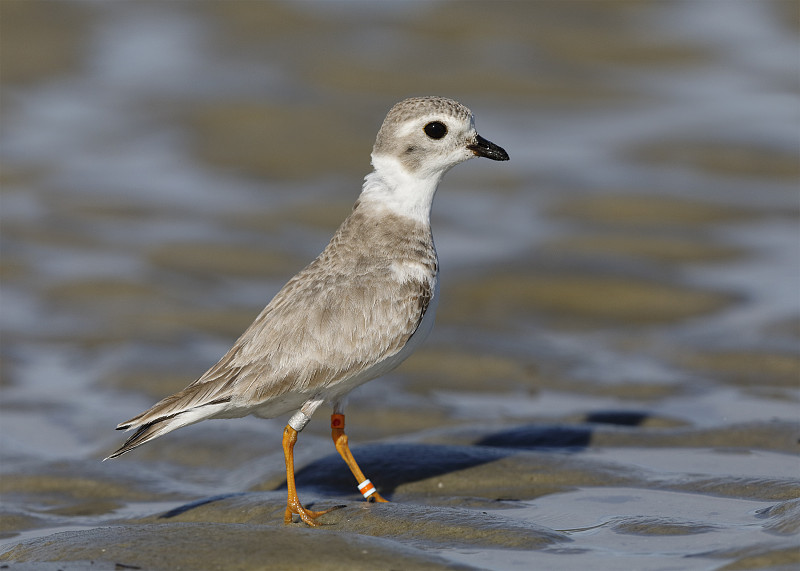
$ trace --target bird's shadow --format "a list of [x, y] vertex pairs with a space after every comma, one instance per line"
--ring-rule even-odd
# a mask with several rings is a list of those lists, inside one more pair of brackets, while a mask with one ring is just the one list
[[158, 516], [159, 519], [167, 519], [178, 516], [201, 506], [209, 504], [229, 498], [234, 497], [242, 496], [246, 494], [245, 492], [240, 492], [234, 493], [223, 494], [199, 499], [195, 501], [183, 504], [164, 513]]
[[[576, 453], [587, 448], [591, 443], [596, 424], [608, 424], [620, 426], [639, 426], [650, 416], [644, 412], [618, 411], [598, 411], [587, 415], [581, 425], [554, 425], [528, 424], [486, 434], [477, 438], [472, 445], [462, 446], [415, 443], [392, 443], [364, 445], [353, 449], [353, 454], [365, 474], [378, 484], [381, 494], [391, 497], [399, 485], [427, 479], [499, 460], [523, 450], [533, 450], [566, 453]], [[353, 477], [338, 454], [333, 453], [308, 464], [295, 473], [298, 487], [309, 487], [326, 494], [351, 494], [353, 490]], [[274, 489], [285, 489], [285, 481]]]
[[[565, 425], [526, 424], [477, 436], [472, 445], [459, 445], [412, 443], [371, 444], [354, 448], [353, 453], [364, 472], [378, 484], [381, 494], [390, 498], [399, 486], [493, 462], [525, 450], [559, 453], [577, 453], [589, 447], [597, 424], [632, 427], [641, 425], [649, 416], [646, 412], [616, 411], [599, 411], [585, 415], [583, 424]], [[296, 480], [299, 487], [312, 488], [324, 495], [353, 495], [353, 478], [340, 456], [334, 453], [317, 460], [297, 471]], [[179, 506], [160, 515], [159, 518], [172, 518], [202, 506], [230, 498], [246, 495], [246, 491], [207, 497]], [[286, 490], [285, 479], [275, 490]]]
[[[511, 453], [500, 449], [411, 443], [390, 443], [359, 446], [353, 449], [353, 454], [362, 469], [368, 477], [377, 483], [381, 494], [391, 496], [399, 485], [422, 480], [491, 462], [507, 456]], [[323, 494], [351, 494], [353, 490], [353, 477], [340, 456], [334, 453], [319, 459], [297, 471], [296, 480], [299, 487], [311, 487]], [[286, 487], [284, 482], [276, 489]]]

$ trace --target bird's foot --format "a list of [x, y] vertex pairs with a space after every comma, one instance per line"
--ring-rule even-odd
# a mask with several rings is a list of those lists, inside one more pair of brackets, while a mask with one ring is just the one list
[[376, 491], [367, 498], [367, 501], [370, 502], [385, 503], [389, 503], [389, 501], [384, 498]]
[[298, 500], [297, 502], [288, 502], [287, 505], [284, 518], [284, 523], [288, 525], [292, 523], [294, 514], [299, 515], [300, 519], [310, 527], [315, 527], [321, 525], [319, 522], [315, 521], [317, 518], [332, 511], [345, 507], [342, 504], [325, 510], [315, 511], [304, 508]]

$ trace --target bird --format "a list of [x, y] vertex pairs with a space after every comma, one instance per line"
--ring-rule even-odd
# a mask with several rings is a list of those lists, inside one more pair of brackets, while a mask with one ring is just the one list
[[367, 501], [386, 502], [369, 479], [365, 477], [350, 450], [345, 428], [345, 397], [353, 389], [392, 370], [416, 350], [431, 331], [439, 299], [438, 259], [431, 231], [430, 215], [434, 195], [444, 174], [457, 164], [478, 156], [497, 161], [510, 160], [507, 151], [477, 134], [472, 112], [463, 104], [443, 96], [410, 97], [392, 106], [379, 129], [371, 155], [372, 171], [365, 176], [362, 189], [351, 211], [320, 255], [285, 284], [222, 358], [188, 387], [159, 401], [149, 409], [117, 426], [117, 430], [136, 430], [106, 461], [181, 427], [209, 419], [239, 418], [250, 415], [268, 419], [291, 413], [281, 438], [286, 466], [287, 500], [284, 523], [293, 523], [295, 514], [310, 527], [321, 525], [317, 518], [335, 508], [315, 512], [303, 506], [298, 498], [294, 473], [294, 447], [300, 433], [323, 402], [332, 405], [331, 434], [335, 447], [356, 479], [357, 487]]

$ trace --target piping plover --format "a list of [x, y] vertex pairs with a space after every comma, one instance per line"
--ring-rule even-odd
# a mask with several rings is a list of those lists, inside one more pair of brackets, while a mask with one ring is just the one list
[[350, 451], [344, 429], [344, 397], [354, 388], [389, 371], [409, 356], [431, 331], [438, 299], [438, 263], [430, 226], [430, 211], [436, 189], [443, 175], [453, 166], [476, 156], [502, 161], [510, 158], [502, 148], [477, 135], [471, 111], [458, 102], [440, 97], [419, 97], [404, 100], [391, 108], [378, 133], [371, 157], [374, 170], [365, 177], [363, 189], [353, 209], [321, 254], [283, 287], [219, 362], [186, 388], [161, 400], [148, 410], [117, 426], [117, 430], [137, 430], [109, 459], [174, 430], [206, 419], [242, 417], [251, 414], [269, 419], [293, 411], [283, 435], [288, 494], [285, 522], [290, 523], [295, 513], [311, 527], [324, 511], [310, 511], [301, 505], [295, 488], [293, 450], [297, 437], [321, 403], [332, 403], [331, 429], [336, 448], [350, 468], [364, 497], [371, 501], [386, 501], [362, 472]]

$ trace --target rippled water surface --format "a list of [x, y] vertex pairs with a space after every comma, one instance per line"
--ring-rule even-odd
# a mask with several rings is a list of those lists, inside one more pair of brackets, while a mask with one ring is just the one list
[[[0, 386], [0, 562], [12, 569], [334, 568], [639, 569], [790, 569], [800, 565], [800, 319], [798, 3], [792, 0], [488, 2], [53, 2], [6, 0], [0, 3], [0, 203], [2, 347]], [[425, 347], [393, 373], [357, 389], [348, 408], [348, 432], [357, 459], [391, 504], [365, 504], [329, 440], [325, 410], [304, 430], [296, 450], [301, 500], [320, 506], [345, 505], [327, 515], [322, 529], [282, 525], [285, 500], [281, 431], [286, 419], [213, 421], [182, 429], [114, 461], [99, 462], [123, 440], [112, 427], [189, 383], [220, 357], [283, 283], [321, 250], [359, 193], [376, 130], [389, 106], [406, 96], [444, 94], [470, 106], [481, 134], [509, 150], [510, 162], [471, 161], [447, 174], [434, 203], [433, 225], [443, 276], [437, 325]]]

